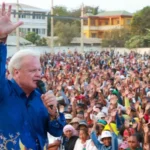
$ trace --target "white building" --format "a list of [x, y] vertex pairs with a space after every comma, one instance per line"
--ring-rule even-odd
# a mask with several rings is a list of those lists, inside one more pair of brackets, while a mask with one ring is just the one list
[[[24, 14], [19, 14], [19, 20], [23, 21], [24, 23], [23, 25], [19, 27], [20, 35], [21, 36], [25, 36], [26, 33], [30, 32], [34, 32], [38, 34], [38, 35], [42, 37], [46, 37], [47, 35], [48, 25], [47, 16], [44, 16], [48, 14], [48, 11], [40, 8], [38, 8], [24, 4], [20, 4], [19, 2], [19, 12], [21, 12]], [[16, 22], [17, 20], [15, 12], [16, 12], [16, 7], [17, 7], [16, 3], [8, 3], [5, 5], [12, 5], [12, 13], [15, 13], [11, 15], [11, 18], [12, 22]]]

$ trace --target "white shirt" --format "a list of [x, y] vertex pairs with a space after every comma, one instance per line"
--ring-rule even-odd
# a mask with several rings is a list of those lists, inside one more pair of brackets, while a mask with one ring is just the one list
[[78, 138], [75, 144], [74, 150], [83, 150], [84, 147], [86, 147], [86, 143], [82, 144], [80, 139]]
[[97, 149], [92, 140], [90, 138], [88, 141], [87, 139], [86, 146], [86, 150], [97, 150]]

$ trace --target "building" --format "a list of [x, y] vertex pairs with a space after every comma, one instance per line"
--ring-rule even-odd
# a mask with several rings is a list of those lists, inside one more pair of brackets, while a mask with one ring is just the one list
[[[23, 21], [24, 23], [20, 28], [19, 26], [20, 36], [24, 37], [28, 32], [34, 32], [38, 34], [38, 35], [42, 37], [46, 37], [47, 35], [48, 25], [47, 25], [48, 23], [47, 18], [48, 17], [44, 16], [48, 14], [48, 11], [40, 8], [38, 8], [31, 6], [23, 4], [20, 4], [19, 2], [19, 12], [20, 12], [19, 16], [19, 20]], [[16, 10], [17, 4], [15, 3], [8, 3], [5, 5], [12, 5], [12, 13], [11, 18], [12, 22], [16, 22], [17, 20]]]
[[114, 29], [120, 29], [124, 27], [129, 27], [131, 22], [132, 16], [132, 14], [126, 11], [105, 11], [95, 15], [93, 15], [89, 13], [84, 16], [85, 18], [86, 16], [87, 20], [84, 20], [84, 25], [83, 29], [84, 33], [84, 36], [88, 38], [103, 38], [104, 32], [113, 30]]

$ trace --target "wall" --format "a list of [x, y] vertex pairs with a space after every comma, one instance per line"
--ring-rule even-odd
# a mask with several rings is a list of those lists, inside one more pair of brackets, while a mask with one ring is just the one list
[[99, 50], [107, 50], [114, 49], [116, 53], [117, 52], [120, 52], [118, 53], [124, 54], [125, 52], [128, 53], [132, 51], [133, 51], [137, 52], [141, 54], [148, 53], [146, 54], [150, 55], [150, 48], [138, 48], [134, 49], [120, 48], [103, 48]]

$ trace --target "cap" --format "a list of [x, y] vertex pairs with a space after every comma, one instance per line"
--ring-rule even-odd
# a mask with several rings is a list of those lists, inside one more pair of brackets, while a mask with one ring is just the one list
[[115, 88], [112, 92], [112, 94], [116, 95], [117, 97], [119, 93], [118, 92]]
[[81, 120], [77, 117], [75, 117], [75, 119], [74, 117], [70, 123], [71, 124], [75, 123], [79, 123], [80, 121]]
[[85, 120], [81, 120], [79, 123], [79, 127], [81, 125], [83, 125], [87, 127], [87, 122]]
[[97, 123], [102, 125], [103, 126], [104, 126], [108, 123], [104, 120], [101, 119], [97, 121]]
[[[119, 133], [118, 128], [117, 130], [117, 125], [114, 123], [109, 124], [111, 125], [111, 127], [116, 135], [120, 134]], [[111, 131], [110, 126], [108, 124], [104, 127], [104, 131]]]
[[72, 119], [72, 115], [70, 114], [65, 114], [65, 119]]
[[124, 142], [120, 144], [119, 148], [126, 149], [129, 147], [128, 144], [127, 140], [126, 142], [125, 140]]
[[104, 113], [103, 112], [99, 112], [96, 116], [97, 120], [100, 119], [104, 118], [105, 117], [106, 117]]
[[101, 139], [110, 137], [111, 139], [112, 136], [110, 131], [103, 131], [101, 135]]

